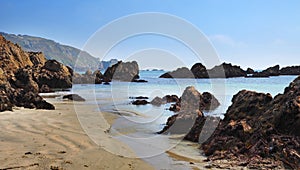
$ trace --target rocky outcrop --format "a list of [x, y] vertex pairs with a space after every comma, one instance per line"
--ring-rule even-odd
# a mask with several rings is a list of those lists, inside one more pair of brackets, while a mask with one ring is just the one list
[[[193, 86], [190, 86], [186, 88], [181, 98], [178, 98], [175, 104], [171, 105], [171, 106], [169, 109], [169, 110], [177, 112], [181, 110], [202, 110], [200, 111], [206, 110], [206, 111], [215, 109], [220, 105], [219, 101], [215, 98], [215, 96], [208, 92], [204, 92], [203, 94], [199, 93]], [[194, 101], [198, 101], [199, 102], [194, 102]]]
[[45, 84], [49, 87], [52, 88], [68, 88], [72, 87], [72, 75], [67, 67], [63, 65], [55, 60], [48, 60], [43, 67], [41, 67], [40, 71], [36, 72], [35, 71], [35, 76], [40, 87]]
[[192, 66], [191, 70], [185, 67], [177, 69], [177, 70], [170, 72], [168, 72], [160, 76], [160, 78], [223, 78], [240, 77], [244, 77], [247, 75], [246, 71], [245, 71], [238, 66], [233, 65], [229, 63], [222, 63], [221, 65], [213, 67], [212, 69], [206, 69], [206, 67], [200, 63], [197, 63]]
[[195, 78], [194, 74], [187, 68], [185, 67], [181, 67], [183, 68], [178, 68], [177, 70], [170, 72], [165, 73], [158, 78]]
[[43, 54], [34, 52], [24, 52], [18, 45], [14, 44], [0, 36], [0, 94], [0, 111], [11, 110], [13, 106], [41, 109], [54, 109], [53, 105], [45, 101], [42, 97], [38, 95], [39, 89], [39, 85], [36, 74], [45, 63], [45, 59]]
[[285, 67], [280, 70], [280, 75], [300, 75], [300, 66], [288, 66], [290, 67]]
[[136, 61], [130, 62], [125, 62], [119, 61], [118, 63], [110, 67], [105, 71], [104, 76], [106, 79], [111, 80], [116, 80], [130, 82], [135, 80], [139, 78], [139, 69], [138, 65]]
[[244, 70], [240, 68], [240, 66], [233, 65], [230, 63], [222, 63], [221, 65], [213, 67], [212, 69], [207, 70], [208, 73], [210, 78], [223, 78], [240, 77], [244, 77], [248, 74]]
[[211, 100], [216, 100], [213, 104], [219, 103], [216, 98], [212, 95], [210, 93], [206, 92], [202, 94], [196, 90], [193, 86], [188, 86], [184, 91], [180, 99], [176, 103], [173, 107], [179, 107], [178, 113], [168, 118], [166, 125], [159, 133], [160, 134], [164, 133], [164, 134], [168, 133], [175, 134], [186, 134], [185, 139], [192, 141], [198, 141], [200, 133], [206, 120], [202, 112], [205, 109], [210, 109], [212, 104]]
[[228, 109], [223, 120], [222, 120], [214, 133], [207, 141], [202, 144], [202, 148], [209, 159], [213, 160], [218, 159], [224, 159], [237, 160], [238, 164], [252, 168], [258, 168], [262, 166], [266, 168], [277, 168], [283, 165], [287, 168], [296, 169], [300, 169], [300, 161], [299, 157], [300, 147], [300, 135], [299, 131], [300, 127], [300, 102], [299, 98], [300, 94], [300, 77], [298, 77], [285, 89], [283, 94], [279, 94], [273, 98], [268, 94], [258, 93], [251, 91], [242, 90], [232, 98], [232, 104]]
[[195, 78], [209, 78], [209, 75], [208, 75], [206, 67], [203, 65], [201, 64], [203, 63], [197, 63], [193, 65], [191, 69], [191, 72], [194, 74]]
[[247, 74], [254, 74], [256, 72], [251, 68], [247, 68], [246, 73]]
[[85, 72], [87, 73], [80, 75], [82, 74], [75, 73], [73, 76], [73, 84], [102, 84], [103, 80], [104, 82], [104, 77], [102, 73], [101, 74], [100, 70], [96, 70], [96, 71], [92, 73], [89, 69], [88, 71]]
[[134, 105], [145, 105], [150, 103], [146, 100], [136, 100], [131, 103]]
[[280, 69], [279, 71], [280, 66], [279, 65], [275, 65], [277, 66], [270, 67], [265, 70], [264, 70], [260, 72], [252, 73], [254, 74], [249, 77], [264, 77], [275, 76], [279, 76], [280, 74]]
[[179, 99], [177, 95], [167, 95], [162, 98], [158, 97], [158, 96], [156, 97], [150, 102], [152, 105], [159, 106], [163, 104], [169, 103], [173, 103], [180, 102], [180, 97]]

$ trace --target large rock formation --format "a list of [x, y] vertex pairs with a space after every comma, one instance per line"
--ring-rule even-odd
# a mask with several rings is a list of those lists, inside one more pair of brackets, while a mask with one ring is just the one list
[[165, 73], [158, 78], [195, 78], [194, 74], [187, 68], [185, 67], [181, 67], [183, 68], [178, 68], [177, 70]]
[[203, 65], [201, 64], [203, 63], [197, 63], [193, 65], [191, 69], [191, 72], [194, 74], [195, 78], [208, 78], [209, 76], [207, 72], [207, 70], [205, 66]]
[[[198, 141], [200, 133], [207, 118], [203, 115], [202, 111], [206, 109], [210, 109], [212, 104], [213, 103], [219, 106], [219, 103], [215, 97], [209, 93], [206, 92], [202, 94], [196, 90], [193, 86], [188, 86], [184, 91], [182, 95], [180, 100], [176, 102], [175, 106], [180, 107], [180, 111], [176, 114], [168, 118], [166, 125], [158, 134], [164, 133], [181, 134], [186, 134], [185, 139], [192, 141]], [[211, 102], [215, 99], [216, 101]]]
[[280, 70], [280, 75], [300, 75], [300, 66], [288, 66], [290, 67], [285, 67]]
[[45, 84], [49, 87], [52, 88], [68, 88], [72, 87], [72, 75], [67, 67], [63, 65], [55, 60], [48, 60], [42, 68], [38, 71], [37, 71], [35, 75], [37, 79], [37, 81], [40, 87]]
[[125, 81], [130, 82], [135, 80], [139, 78], [139, 69], [138, 65], [136, 61], [129, 62], [125, 62], [119, 61], [118, 63], [110, 67], [105, 71], [104, 76], [106, 79], [110, 80], [114, 80]]
[[221, 65], [213, 67], [212, 69], [207, 70], [208, 73], [210, 78], [223, 78], [240, 77], [244, 77], [248, 74], [244, 70], [240, 68], [240, 66], [233, 65], [230, 63], [222, 63]]
[[80, 75], [82, 74], [74, 73], [73, 76], [73, 84], [101, 84], [104, 80], [105, 82], [103, 74], [99, 71], [101, 70], [97, 70], [92, 73], [93, 72], [89, 70], [85, 72], [85, 74]]
[[275, 65], [277, 66], [270, 67], [265, 70], [261, 71], [262, 72], [257, 72], [253, 73], [253, 75], [249, 77], [264, 77], [275, 76], [279, 76], [280, 74], [280, 69], [279, 71], [280, 66], [279, 65]]
[[8, 41], [1, 36], [0, 37], [0, 105], [0, 111], [8, 110], [12, 110], [12, 106], [16, 106], [29, 108], [46, 109], [54, 109], [54, 106], [51, 104], [46, 102], [42, 97], [38, 95], [40, 88], [47, 89], [48, 86], [52, 88], [58, 88], [71, 87], [71, 80], [70, 82], [71, 75], [70, 70], [63, 65], [53, 60], [47, 61], [42, 53], [36, 52], [27, 52], [23, 51], [21, 47]]
[[244, 90], [235, 95], [232, 100], [232, 104], [228, 109], [223, 120], [222, 120], [214, 133], [206, 142], [202, 144], [202, 148], [207, 156], [212, 160], [219, 159], [224, 159], [237, 160], [239, 165], [247, 166], [250, 168], [258, 168], [262, 166], [266, 168], [279, 168], [283, 163], [285, 167], [295, 169], [300, 169], [300, 131], [299, 133], [300, 125], [300, 77], [298, 77], [285, 89], [284, 94], [280, 94], [274, 97], [274, 99], [268, 94], [258, 93]]
[[212, 69], [206, 69], [206, 67], [200, 63], [197, 63], [192, 66], [191, 70], [185, 67], [177, 69], [177, 70], [170, 72], [168, 72], [160, 76], [160, 78], [221, 78], [240, 77], [245, 77], [248, 73], [242, 69], [238, 66], [232, 65], [233, 64], [222, 63], [221, 65], [213, 67]]

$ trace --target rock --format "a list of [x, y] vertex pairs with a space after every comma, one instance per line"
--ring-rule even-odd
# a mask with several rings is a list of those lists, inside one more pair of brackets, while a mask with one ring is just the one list
[[148, 97], [140, 96], [136, 97], [129, 97], [129, 99], [150, 99]]
[[299, 155], [300, 149], [300, 134], [298, 129], [300, 129], [300, 77], [298, 77], [285, 89], [283, 94], [279, 94], [272, 99], [271, 95], [267, 94], [244, 90], [235, 95], [232, 100], [232, 104], [228, 109], [223, 120], [219, 124], [216, 130], [210, 138], [205, 142], [201, 146], [204, 152], [210, 160], [223, 159], [236, 160], [249, 168], [260, 168], [264, 162], [263, 166], [271, 168], [284, 164], [285, 167], [289, 169], [299, 169], [300, 167]]
[[148, 81], [140, 79], [134, 79], [136, 80], [132, 80], [132, 82], [140, 83], [144, 83], [148, 82]]
[[33, 109], [33, 108], [40, 109], [54, 110], [55, 108], [53, 105], [47, 102], [40, 96], [36, 93], [30, 91], [28, 92], [22, 89], [17, 89], [15, 93], [12, 95], [13, 99], [10, 99], [14, 101], [15, 105], [19, 107], [23, 107]]
[[212, 69], [207, 70], [208, 74], [210, 78], [223, 78], [240, 77], [244, 77], [248, 74], [244, 70], [240, 68], [240, 66], [233, 65], [230, 63], [222, 63], [221, 65], [213, 67]]
[[82, 75], [77, 73], [74, 73], [73, 78], [73, 84], [102, 84], [104, 76], [103, 78], [103, 76], [101, 72], [99, 71], [101, 70], [96, 70], [96, 71], [92, 73], [92, 71], [88, 70], [89, 71], [85, 71], [87, 72], [83, 74]]
[[178, 113], [168, 118], [167, 122], [164, 128], [158, 133], [161, 134], [169, 134], [167, 133], [176, 134], [186, 134], [185, 139], [192, 141], [198, 141], [200, 133], [206, 120], [202, 112], [205, 108], [209, 108], [216, 105], [220, 104], [214, 96], [207, 92], [203, 93], [204, 96], [199, 92], [192, 86], [188, 86], [184, 91], [180, 99], [174, 95], [171, 99], [171, 96], [165, 98], [165, 100], [162, 99], [162, 101], [170, 100], [168, 101], [173, 101], [177, 100], [176, 104], [172, 105], [169, 110], [177, 111]]
[[105, 71], [104, 76], [106, 79], [111, 80], [116, 80], [130, 82], [139, 78], [139, 69], [138, 65], [136, 61], [130, 62], [125, 62], [119, 61], [118, 63], [110, 67]]
[[42, 87], [39, 88], [39, 93], [52, 93], [55, 91], [53, 90], [48, 86], [45, 84], [43, 84]]
[[161, 98], [157, 96], [158, 97], [156, 97], [150, 102], [152, 105], [159, 106], [166, 103], [166, 100], [164, 100]]
[[43, 53], [41, 52], [28, 52], [30, 59], [33, 64], [33, 66], [38, 67], [42, 67], [46, 62], [47, 61]]
[[253, 69], [249, 68], [247, 68], [246, 73], [247, 74], [254, 74], [255, 72]]
[[171, 103], [175, 102], [175, 103], [180, 101], [177, 95], [167, 95], [163, 97], [162, 100], [166, 101], [166, 103]]
[[45, 84], [49, 87], [52, 88], [68, 88], [72, 87], [72, 75], [68, 68], [55, 60], [48, 60], [39, 72], [35, 73], [35, 77], [37, 77], [37, 83], [38, 83], [40, 87]]
[[285, 67], [280, 70], [280, 75], [300, 75], [300, 66], [292, 66], [288, 67]]
[[185, 67], [181, 67], [183, 68], [178, 68], [177, 70], [170, 72], [165, 73], [158, 78], [195, 78], [194, 74], [187, 68]]
[[206, 67], [200, 63], [197, 63], [193, 65], [191, 69], [191, 72], [194, 74], [195, 78], [207, 78], [209, 77]]
[[37, 93], [39, 92], [39, 88], [37, 83], [33, 80], [33, 75], [32, 70], [24, 68], [19, 68], [15, 73], [15, 78], [11, 80], [12, 83], [15, 88], [22, 88], [26, 90], [27, 91], [31, 91]]
[[203, 92], [202, 94], [204, 106], [203, 110], [215, 110], [216, 108], [220, 106], [220, 104], [218, 100], [217, 100], [215, 96], [208, 92]]
[[77, 94], [67, 94], [69, 95], [65, 95], [64, 94], [63, 99], [66, 99], [76, 101], [84, 101], [86, 100]]
[[39, 52], [26, 52], [21, 49], [19, 45], [11, 43], [12, 42], [5, 40], [1, 35], [0, 37], [0, 96], [0, 111], [11, 110], [13, 106], [23, 107], [27, 108], [46, 109], [56, 109], [53, 105], [45, 101], [42, 97], [38, 95], [39, 89], [39, 85], [37, 78], [38, 73], [46, 62], [46, 60], [43, 54]]
[[280, 74], [279, 65], [275, 65], [277, 66], [270, 67], [265, 70], [264, 70], [260, 72], [253, 73], [253, 75], [249, 77], [264, 77], [275, 76], [279, 76]]
[[163, 104], [169, 103], [173, 103], [180, 102], [180, 100], [177, 95], [167, 95], [162, 98], [158, 97], [158, 96], [153, 99], [150, 103], [153, 105], [159, 106]]
[[228, 109], [225, 115], [224, 121], [225, 120], [237, 120], [244, 119], [249, 120], [255, 116], [259, 116], [259, 115], [264, 108], [266, 105], [270, 104], [272, 100], [272, 96], [269, 94], [259, 93], [252, 91], [243, 90], [234, 95], [232, 99], [232, 104]]
[[149, 102], [145, 100], [136, 100], [131, 103], [134, 105], [144, 105], [149, 104]]

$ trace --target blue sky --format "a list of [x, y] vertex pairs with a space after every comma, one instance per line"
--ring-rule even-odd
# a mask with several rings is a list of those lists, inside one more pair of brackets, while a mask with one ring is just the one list
[[[109, 1], [97, 0], [93, 1], [61, 0], [45, 0], [41, 1], [37, 0], [28, 0], [24, 1], [14, 0], [1, 0], [0, 31], [18, 34], [24, 34], [43, 37], [55, 40], [60, 43], [82, 48], [86, 41], [100, 28], [106, 24], [120, 17], [136, 13], [147, 12], [162, 12], [177, 16], [184, 19], [198, 27], [211, 41], [218, 53], [221, 61], [231, 62], [245, 68], [249, 66], [258, 69], [262, 69], [277, 64], [284, 66], [289, 65], [300, 65], [300, 12], [298, 12], [300, 7], [300, 1], [256, 0], [216, 0], [198, 1], [156, 0]], [[174, 44], [174, 51], [179, 48], [177, 43], [170, 43], [166, 40], [162, 39], [158, 40], [150, 36], [123, 43], [124, 45], [109, 55], [104, 59], [114, 58], [118, 58], [122, 59], [135, 51], [126, 51], [127, 47], [139, 51], [132, 46], [139, 45], [140, 48], [154, 48], [158, 41], [162, 48], [170, 48], [170, 44]], [[197, 60], [187, 54], [180, 59], [185, 60], [184, 65], [189, 67]], [[97, 55], [96, 49], [88, 52]], [[140, 45], [147, 41], [152, 43]], [[152, 56], [147, 55], [148, 58]]]

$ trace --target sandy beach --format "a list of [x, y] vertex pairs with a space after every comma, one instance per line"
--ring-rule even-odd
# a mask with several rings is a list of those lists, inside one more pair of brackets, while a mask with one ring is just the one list
[[[56, 110], [39, 110], [19, 108], [14, 108], [13, 112], [8, 111], [0, 113], [0, 163], [0, 169], [145, 169], [154, 169], [149, 164], [139, 159], [127, 158], [113, 154], [98, 146], [85, 134], [80, 125], [74, 110], [73, 102], [67, 101], [56, 101], [53, 99], [47, 99], [56, 106]], [[104, 142], [110, 142], [114, 143], [116, 148], [121, 147], [121, 143], [111, 138], [107, 134], [107, 140]], [[114, 115], [104, 113], [105, 119], [111, 122], [115, 119]], [[86, 107], [86, 112], [93, 112], [92, 108]]]

